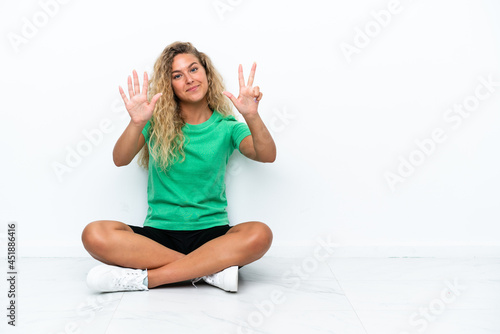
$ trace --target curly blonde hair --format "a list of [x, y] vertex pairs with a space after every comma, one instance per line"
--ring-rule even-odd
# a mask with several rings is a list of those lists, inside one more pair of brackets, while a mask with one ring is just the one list
[[150, 154], [159, 168], [165, 171], [180, 156], [185, 159], [184, 149], [185, 139], [182, 129], [185, 123], [181, 115], [177, 97], [172, 89], [172, 64], [175, 56], [179, 54], [192, 54], [197, 58], [205, 70], [208, 82], [207, 100], [209, 108], [213, 111], [217, 110], [223, 117], [234, 116], [230, 100], [221, 93], [225, 90], [222, 77], [215, 68], [207, 55], [198, 51], [191, 43], [177, 41], [167, 46], [155, 62], [153, 73], [148, 84], [148, 99], [158, 93], [163, 93], [161, 98], [157, 102], [150, 123], [149, 133], [150, 137], [148, 142], [141, 151], [138, 160], [140, 166], [148, 168]]

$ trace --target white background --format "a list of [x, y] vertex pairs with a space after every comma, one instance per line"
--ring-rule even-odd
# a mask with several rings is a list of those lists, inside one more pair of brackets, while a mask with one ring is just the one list
[[[141, 226], [147, 210], [146, 193], [147, 172], [133, 162], [127, 167], [114, 167], [111, 149], [129, 121], [118, 91], [133, 69], [149, 72], [164, 47], [174, 41], [190, 41], [201, 51], [207, 53], [223, 76], [228, 90], [237, 94], [237, 66], [242, 63], [246, 77], [254, 60], [257, 64], [255, 83], [265, 93], [259, 109], [277, 144], [278, 154], [275, 164], [254, 163], [235, 151], [227, 178], [230, 224], [253, 220], [265, 221], [274, 231], [274, 245], [269, 254], [311, 251], [307, 248], [317, 237], [330, 238], [350, 255], [426, 255], [425, 246], [434, 255], [464, 246], [474, 254], [491, 255], [500, 248], [500, 187], [499, 129], [500, 85], [457, 126], [444, 118], [448, 109], [473, 97], [482, 77], [500, 83], [500, 6], [494, 1], [438, 0], [402, 1], [383, 27], [372, 15], [390, 7], [390, 1], [163, 1], [3, 1], [0, 5], [1, 39], [1, 99], [0, 240], [5, 243], [7, 222], [17, 222], [20, 256], [88, 256], [81, 243], [81, 231], [91, 220], [110, 219]], [[412, 157], [425, 157], [415, 169], [392, 188], [384, 176], [389, 172], [397, 174], [402, 160]], [[414, 141], [427, 139], [440, 127], [447, 138], [429, 154], [423, 155]], [[358, 52], [348, 57], [341, 49], [349, 43]], [[361, 44], [360, 32], [371, 28], [371, 36]], [[69, 158], [71, 150], [85, 152], [78, 160]], [[67, 165], [69, 169], [58, 173], [53, 166]], [[93, 144], [84, 133], [94, 133]]]

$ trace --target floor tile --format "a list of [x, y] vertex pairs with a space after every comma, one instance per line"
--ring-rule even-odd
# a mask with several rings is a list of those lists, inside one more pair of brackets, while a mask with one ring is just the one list
[[[194, 333], [280, 333], [409, 334], [420, 333], [425, 325], [425, 333], [484, 334], [500, 333], [500, 263], [500, 259], [359, 258], [355, 259], [335, 258], [321, 263], [312, 258], [291, 258], [266, 257], [240, 269], [239, 292], [229, 293], [200, 281], [194, 286], [188, 281], [161, 287], [147, 291], [107, 293], [101, 294], [90, 291], [85, 284], [87, 272], [99, 262], [91, 258], [23, 258], [19, 260], [17, 315], [18, 326], [13, 329], [4, 323], [0, 324], [0, 333], [39, 333], [56, 334], [76, 332], [97, 334], [149, 332]], [[0, 282], [0, 289], [6, 292], [6, 282]]]
[[[438, 307], [441, 303], [450, 309], [495, 309], [500, 311], [500, 281], [462, 281], [457, 284], [443, 281], [346, 281], [340, 283], [345, 294], [356, 310], [407, 310], [434, 304]], [[449, 286], [454, 286], [454, 289], [450, 289]]]
[[373, 281], [380, 280], [384, 281], [401, 280], [442, 280], [456, 277], [461, 280], [487, 279], [492, 280], [500, 280], [500, 259], [468, 259], [455, 258], [451, 259], [421, 258], [335, 258], [328, 260], [328, 264], [338, 280], [366, 280]]
[[362, 310], [357, 313], [368, 334], [415, 334], [419, 333], [434, 334], [495, 334], [500, 333], [500, 319], [498, 310], [444, 310], [441, 312], [421, 312], [417, 309], [413, 310], [385, 311]]

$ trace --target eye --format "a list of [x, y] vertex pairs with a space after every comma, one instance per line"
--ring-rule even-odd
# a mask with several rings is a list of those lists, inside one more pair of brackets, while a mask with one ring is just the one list
[[174, 75], [173, 79], [178, 79], [180, 76], [180, 74], [176, 74], [178, 75]]
[[198, 69], [199, 68], [195, 67], [191, 69], [191, 72], [197, 71]]

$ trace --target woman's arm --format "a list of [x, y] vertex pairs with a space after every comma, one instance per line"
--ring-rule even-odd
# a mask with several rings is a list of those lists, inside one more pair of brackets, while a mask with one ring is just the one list
[[114, 147], [113, 154], [113, 161], [117, 167], [128, 165], [142, 148], [145, 144], [145, 140], [144, 135], [140, 132], [142, 132], [143, 127], [138, 126], [131, 121], [128, 126], [118, 140]]
[[223, 92], [232, 102], [245, 119], [252, 135], [244, 138], [240, 144], [240, 151], [246, 156], [251, 159], [262, 162], [274, 162], [276, 158], [276, 147], [273, 139], [258, 113], [258, 105], [263, 95], [258, 86], [252, 87], [256, 69], [256, 64], [254, 63], [251, 70], [247, 84], [245, 85], [243, 74], [243, 70], [240, 63], [238, 72], [240, 91], [237, 98], [229, 92]]
[[116, 166], [123, 166], [129, 164], [144, 145], [146, 140], [142, 134], [142, 130], [152, 116], [156, 102], [162, 94], [158, 93], [152, 97], [151, 102], [148, 102], [147, 96], [148, 82], [148, 77], [146, 72], [144, 72], [144, 80], [142, 94], [140, 91], [139, 80], [135, 69], [133, 72], [134, 82], [133, 86], [131, 76], [128, 77], [128, 88], [130, 99], [128, 99], [121, 86], [119, 88], [120, 93], [125, 104], [125, 106], [131, 118], [131, 121], [115, 145], [113, 152], [113, 160]]
[[244, 138], [240, 144], [240, 150], [242, 154], [251, 159], [261, 162], [266, 162], [271, 163], [275, 161], [276, 157], [276, 145], [270, 133], [258, 113], [253, 115], [244, 117], [252, 135]]

